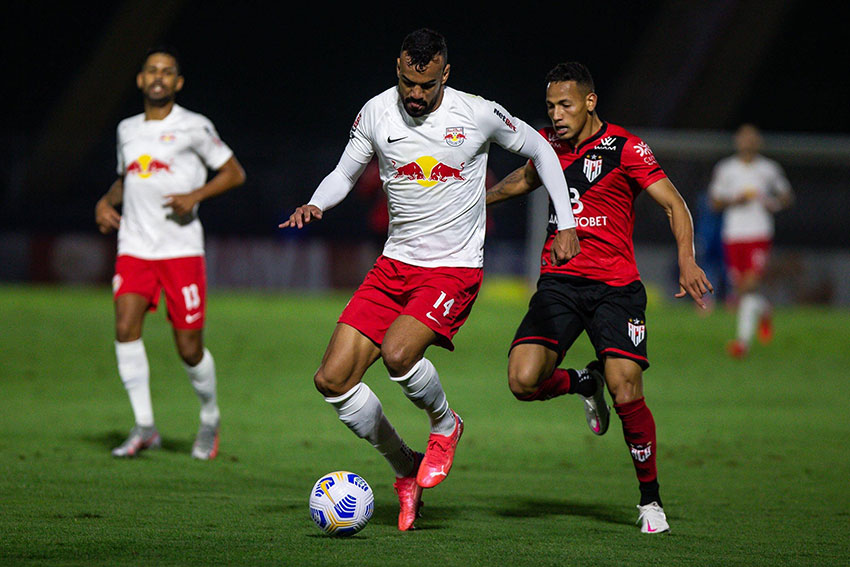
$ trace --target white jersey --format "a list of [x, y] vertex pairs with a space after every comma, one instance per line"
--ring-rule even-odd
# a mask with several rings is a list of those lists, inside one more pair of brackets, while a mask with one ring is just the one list
[[754, 193], [759, 197], [742, 204], [729, 206], [724, 210], [722, 228], [722, 239], [727, 242], [739, 242], [759, 240], [771, 240], [774, 235], [774, 221], [772, 212], [765, 206], [764, 200], [790, 194], [791, 188], [782, 168], [777, 162], [763, 156], [758, 156], [751, 162], [745, 162], [736, 156], [730, 156], [718, 162], [715, 167], [709, 187], [710, 196], [722, 200], [733, 200], [748, 193]]
[[209, 169], [217, 170], [229, 160], [234, 153], [219, 138], [210, 120], [175, 104], [170, 113], [163, 120], [145, 120], [144, 113], [122, 120], [117, 127], [117, 174], [123, 177], [122, 216], [118, 233], [118, 254], [126, 254], [145, 259], [160, 259], [204, 255], [203, 230], [196, 210], [185, 217], [177, 217], [171, 208], [164, 206], [166, 195], [188, 193], [205, 184]]
[[436, 110], [422, 117], [413, 118], [405, 111], [396, 86], [367, 101], [353, 124], [345, 153], [358, 163], [367, 163], [377, 154], [380, 177], [387, 196], [389, 217], [388, 238], [382, 251], [385, 256], [414, 265], [426, 267], [483, 267], [486, 211], [485, 201], [487, 165], [490, 143], [494, 142], [512, 152], [518, 152], [524, 145], [527, 129], [517, 127], [522, 123], [498, 104], [480, 97], [445, 87], [442, 102]]

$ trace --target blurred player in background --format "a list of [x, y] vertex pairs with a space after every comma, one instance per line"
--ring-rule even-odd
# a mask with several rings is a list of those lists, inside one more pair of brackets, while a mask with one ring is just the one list
[[[199, 202], [234, 188], [245, 182], [245, 173], [230, 148], [221, 141], [209, 119], [175, 104], [176, 96], [185, 83], [176, 53], [170, 48], [155, 48], [147, 54], [135, 81], [143, 96], [144, 112], [121, 121], [117, 129], [117, 179], [95, 206], [95, 221], [103, 234], [118, 230], [118, 248], [113, 285], [116, 325], [115, 350], [119, 374], [127, 391], [136, 422], [125, 442], [111, 452], [116, 457], [134, 457], [142, 450], [160, 447], [161, 439], [154, 422], [149, 383], [149, 366], [142, 335], [145, 314], [157, 308], [161, 292], [165, 293], [168, 318], [173, 328], [177, 350], [201, 404], [199, 429], [192, 450], [192, 457], [208, 461], [218, 453], [220, 413], [217, 401], [216, 374], [213, 357], [204, 346], [203, 335], [206, 300], [206, 279], [202, 225], [197, 214]], [[207, 181], [208, 168], [218, 172]]]
[[[398, 84], [372, 98], [362, 108], [351, 128], [349, 141], [337, 166], [320, 184], [307, 204], [299, 207], [281, 227], [299, 227], [316, 220], [345, 198], [375, 155], [388, 202], [389, 229], [382, 253], [342, 312], [314, 380], [315, 386], [355, 435], [368, 441], [385, 457], [395, 473], [400, 506], [398, 529], [409, 530], [420, 512], [422, 489], [435, 486], [449, 474], [464, 422], [449, 405], [435, 366], [423, 355], [431, 344], [453, 350], [452, 338], [467, 318], [481, 286], [486, 215], [485, 184], [489, 143], [494, 143], [533, 160], [560, 216], [552, 242], [552, 264], [560, 264], [579, 253], [567, 189], [554, 151], [536, 132], [497, 103], [446, 87], [450, 71], [444, 37], [432, 30], [420, 29], [405, 37], [396, 64]], [[430, 434], [425, 454], [410, 449], [385, 416], [381, 402], [362, 379], [368, 368], [380, 358], [391, 378], [430, 420]]]
[[[591, 74], [583, 64], [573, 62], [556, 65], [546, 77], [546, 103], [551, 124], [540, 132], [558, 154], [571, 195], [581, 253], [564, 265], [555, 265], [548, 258], [558, 212], [550, 209], [549, 228], [541, 260], [541, 274], [526, 316], [520, 324], [510, 348], [508, 367], [509, 388], [520, 401], [546, 400], [565, 394], [577, 394], [583, 399], [587, 423], [594, 434], [605, 434], [611, 413], [603, 397], [606, 383], [622, 426], [640, 486], [639, 521], [643, 533], [662, 533], [669, 530], [659, 491], [656, 462], [656, 430], [653, 416], [644, 400], [642, 374], [650, 365], [647, 357], [646, 294], [635, 262], [633, 249], [634, 201], [644, 190], [666, 211], [677, 246], [680, 290], [676, 297], [690, 295], [701, 308], [706, 307], [702, 297], [713, 288], [695, 259], [692, 217], [684, 200], [659, 165], [648, 145], [625, 129], [602, 120], [596, 111], [597, 96]], [[488, 205], [535, 190], [542, 183], [534, 164], [527, 163], [487, 191]], [[568, 349], [584, 330], [599, 357], [581, 369], [558, 369]]]
[[793, 199], [792, 189], [781, 166], [776, 162], [760, 154], [764, 142], [759, 131], [753, 124], [743, 124], [737, 131], [734, 138], [737, 153], [718, 162], [714, 169], [709, 187], [709, 192], [714, 208], [723, 214], [721, 234], [725, 260], [734, 300], [738, 305], [736, 338], [727, 345], [728, 353], [736, 358], [746, 357], [757, 330], [759, 341], [768, 343], [773, 335], [772, 307], [759, 288], [765, 272], [774, 235], [774, 213], [791, 206]]

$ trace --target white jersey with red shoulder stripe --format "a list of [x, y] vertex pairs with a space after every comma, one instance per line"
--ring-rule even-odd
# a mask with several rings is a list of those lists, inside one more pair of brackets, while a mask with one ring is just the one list
[[197, 214], [197, 209], [185, 217], [177, 217], [171, 208], [165, 206], [166, 195], [188, 193], [205, 184], [209, 169], [218, 170], [233, 156], [232, 150], [221, 141], [211, 121], [202, 115], [176, 105], [163, 120], [146, 120], [143, 113], [122, 120], [117, 127], [117, 174], [123, 177], [122, 216], [118, 233], [118, 255], [125, 254], [144, 259], [161, 259], [204, 255], [203, 229]]
[[731, 205], [724, 210], [721, 234], [725, 242], [741, 242], [761, 240], [772, 240], [774, 233], [774, 224], [773, 213], [764, 205], [765, 200], [789, 194], [792, 189], [781, 166], [775, 161], [763, 156], [756, 156], [751, 162], [746, 162], [736, 156], [730, 156], [719, 161], [715, 167], [709, 187], [709, 193], [711, 197], [727, 201], [752, 193], [758, 197], [741, 204]]
[[488, 153], [491, 141], [512, 152], [518, 152], [525, 142], [525, 129], [518, 127], [521, 122], [495, 102], [446, 87], [440, 107], [426, 116], [414, 118], [405, 111], [396, 86], [368, 100], [358, 115], [350, 131], [350, 139], [345, 150], [349, 157], [360, 163], [368, 163], [374, 154], [377, 158], [381, 181], [388, 200], [389, 223], [388, 236], [383, 252], [385, 256], [417, 266], [428, 267], [482, 267], [486, 216], [485, 200]]

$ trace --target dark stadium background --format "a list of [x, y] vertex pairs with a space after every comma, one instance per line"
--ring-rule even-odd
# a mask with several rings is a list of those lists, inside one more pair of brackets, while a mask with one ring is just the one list
[[[259, 235], [296, 239], [303, 235], [280, 234], [276, 224], [309, 196], [318, 182], [335, 165], [356, 112], [367, 99], [395, 83], [394, 62], [402, 37], [416, 27], [429, 26], [447, 35], [452, 72], [450, 86], [496, 100], [536, 127], [545, 124], [543, 75], [560, 60], [584, 61], [595, 75], [602, 117], [630, 128], [729, 133], [742, 121], [753, 121], [770, 134], [821, 134], [840, 137], [850, 132], [850, 88], [844, 77], [848, 63], [844, 25], [825, 3], [794, 1], [639, 2], [527, 3], [502, 10], [497, 3], [349, 4], [343, 6], [189, 0], [180, 2], [20, 3], [4, 8], [2, 105], [6, 112], [0, 128], [0, 232], [28, 233], [94, 232], [93, 204], [114, 179], [114, 134], [117, 121], [142, 109], [133, 80], [146, 47], [163, 42], [175, 45], [182, 53], [186, 85], [177, 102], [210, 117], [245, 167], [249, 182], [239, 189], [203, 205], [201, 215], [208, 234]], [[780, 217], [779, 244], [829, 248], [849, 246], [841, 210], [848, 203], [847, 190], [838, 197], [833, 187], [846, 189], [847, 169], [831, 172], [816, 164], [792, 178], [797, 188], [820, 174], [819, 199], [800, 198], [796, 216]], [[368, 238], [368, 199], [355, 193], [311, 233], [334, 239]], [[522, 240], [526, 218], [503, 206], [494, 212], [491, 238]], [[690, 166], [661, 161], [692, 205], [705, 177], [688, 178]], [[499, 177], [522, 162], [498, 148], [491, 151], [492, 174]], [[637, 230], [638, 239], [671, 242], [660, 216]]]

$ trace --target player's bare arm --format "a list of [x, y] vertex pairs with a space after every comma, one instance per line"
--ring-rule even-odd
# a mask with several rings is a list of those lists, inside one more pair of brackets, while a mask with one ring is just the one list
[[533, 168], [527, 164], [512, 172], [499, 182], [487, 190], [486, 195], [486, 204], [489, 205], [513, 198], [522, 195], [526, 194], [540, 187], [541, 183], [539, 178]]
[[123, 201], [123, 178], [118, 177], [105, 195], [98, 200], [95, 209], [95, 220], [101, 233], [106, 234], [119, 228], [121, 217], [116, 208]]
[[206, 184], [189, 193], [183, 194], [174, 194], [166, 195], [165, 206], [173, 209], [174, 213], [180, 216], [191, 213], [196, 205], [204, 200], [224, 193], [245, 183], [246, 177], [244, 170], [234, 155], [228, 160]]
[[790, 191], [777, 193], [770, 191], [762, 198], [762, 202], [767, 210], [774, 214], [792, 206], [794, 200], [793, 193]]
[[668, 216], [673, 234], [677, 244], [680, 274], [679, 279], [680, 291], [674, 296], [678, 298], [688, 295], [703, 309], [708, 308], [703, 299], [706, 293], [713, 293], [714, 289], [704, 272], [697, 264], [695, 258], [693, 221], [689, 210], [683, 198], [669, 179], [665, 178], [658, 181], [649, 186], [646, 190], [652, 197], [665, 211]]

